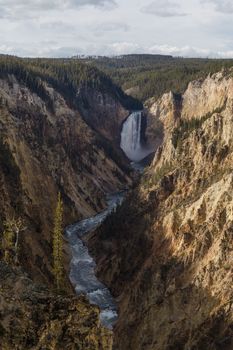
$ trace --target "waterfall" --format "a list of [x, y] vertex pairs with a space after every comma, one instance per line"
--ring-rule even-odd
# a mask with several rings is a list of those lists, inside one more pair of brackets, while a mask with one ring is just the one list
[[123, 125], [122, 131], [121, 134], [121, 142], [120, 146], [121, 148], [129, 159], [134, 162], [138, 162], [147, 156], [152, 151], [147, 148], [143, 146], [142, 147], [141, 136], [141, 132], [143, 113], [142, 111], [136, 111], [131, 114], [127, 119]]

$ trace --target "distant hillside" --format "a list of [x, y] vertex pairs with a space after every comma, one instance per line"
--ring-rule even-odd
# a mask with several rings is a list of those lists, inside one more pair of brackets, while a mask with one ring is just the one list
[[204, 59], [176, 58], [171, 56], [155, 55], [138, 55], [128, 55], [110, 58], [108, 57], [96, 57], [82, 58], [82, 60], [98, 68], [110, 76], [116, 84], [120, 86], [131, 95], [143, 101], [144, 101], [152, 97], [158, 98], [164, 93], [171, 90], [176, 93], [183, 93], [187, 87], [188, 83], [193, 80], [206, 77], [209, 73], [213, 73], [219, 71], [224, 67], [227, 68], [233, 65], [233, 59], [229, 60], [218, 59]]
[[67, 101], [75, 107], [79, 104], [77, 97], [77, 90], [91, 88], [96, 89], [103, 93], [107, 93], [121, 102], [124, 107], [129, 110], [134, 109], [140, 109], [141, 105], [138, 101], [124, 94], [122, 90], [104, 73], [92, 66], [87, 65], [82, 62], [76, 60], [58, 59], [23, 59], [11, 56], [4, 55], [0, 56], [0, 77], [3, 78], [9, 74], [13, 74], [22, 82], [36, 93], [39, 93], [41, 98], [48, 98], [43, 87], [42, 79], [44, 80], [65, 96]]

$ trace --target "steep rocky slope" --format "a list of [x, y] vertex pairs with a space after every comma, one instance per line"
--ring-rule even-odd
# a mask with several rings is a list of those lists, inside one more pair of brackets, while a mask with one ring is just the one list
[[74, 350], [78, 349], [89, 350], [111, 350], [112, 346], [112, 337], [111, 332], [101, 327], [99, 323], [99, 311], [96, 307], [92, 306], [82, 297], [78, 298], [66, 296], [62, 296], [54, 295], [43, 286], [33, 283], [20, 269], [12, 268], [0, 262], [0, 277], [1, 281], [0, 294], [0, 308], [1, 312], [0, 323], [0, 346], [1, 350], [25, 349], [68, 350]]
[[[124, 119], [128, 116], [129, 112], [124, 105], [124, 94], [110, 84], [108, 80], [104, 78], [100, 85], [94, 85], [93, 81], [87, 82], [91, 73], [83, 66], [76, 72], [75, 67], [70, 79], [77, 79], [84, 70], [86, 80], [79, 82], [79, 87], [73, 87], [63, 82], [62, 77], [54, 79], [53, 73], [41, 72], [41, 67], [31, 68], [16, 59], [8, 59], [0, 63], [0, 189], [1, 193], [0, 204], [0, 230], [2, 230], [3, 221], [14, 216], [21, 216], [26, 223], [27, 229], [21, 236], [21, 254], [20, 261], [30, 274], [40, 280], [51, 281], [51, 234], [54, 210], [58, 191], [61, 192], [65, 210], [64, 225], [69, 224], [81, 218], [92, 215], [105, 207], [105, 194], [127, 187], [131, 184], [130, 173], [124, 156], [117, 144], [115, 135], [119, 135], [119, 130]], [[58, 67], [67, 79], [66, 65]], [[95, 80], [101, 79], [95, 70]], [[53, 67], [50, 62], [47, 67]]]
[[232, 284], [233, 272], [232, 268], [233, 250], [233, 174], [233, 79], [231, 70], [210, 76], [204, 81], [200, 80], [190, 83], [183, 96], [177, 96], [171, 93], [165, 95], [152, 106], [150, 111], [156, 122], [160, 121], [164, 127], [164, 142], [157, 152], [152, 165], [147, 169], [138, 188], [129, 195], [124, 204], [89, 240], [90, 247], [98, 260], [98, 274], [110, 286], [113, 293], [119, 300], [120, 316], [115, 331], [115, 348], [121, 350], [132, 349], [137, 350], [188, 350], [192, 349], [229, 350], [233, 348], [233, 319], [232, 307], [233, 293]]

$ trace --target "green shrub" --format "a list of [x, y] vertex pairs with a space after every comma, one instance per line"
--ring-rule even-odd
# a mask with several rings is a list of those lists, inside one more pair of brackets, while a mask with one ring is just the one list
[[164, 176], [173, 170], [174, 170], [174, 165], [172, 163], [166, 162], [155, 172], [156, 173], [152, 176], [152, 180], [154, 184], [155, 183], [162, 179]]
[[161, 167], [157, 169], [155, 173], [148, 173], [143, 176], [141, 180], [141, 183], [144, 187], [148, 188], [148, 187], [157, 183], [165, 176], [169, 173], [175, 169], [175, 167], [173, 163], [169, 162], [165, 162]]

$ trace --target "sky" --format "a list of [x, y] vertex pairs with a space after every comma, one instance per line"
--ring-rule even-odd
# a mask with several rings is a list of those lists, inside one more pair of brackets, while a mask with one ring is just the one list
[[75, 55], [118, 55], [135, 53], [170, 54], [174, 56], [195, 57], [229, 57], [233, 58], [233, 0], [84, 0], [0, 0], [0, 53], [31, 57], [71, 57]]

